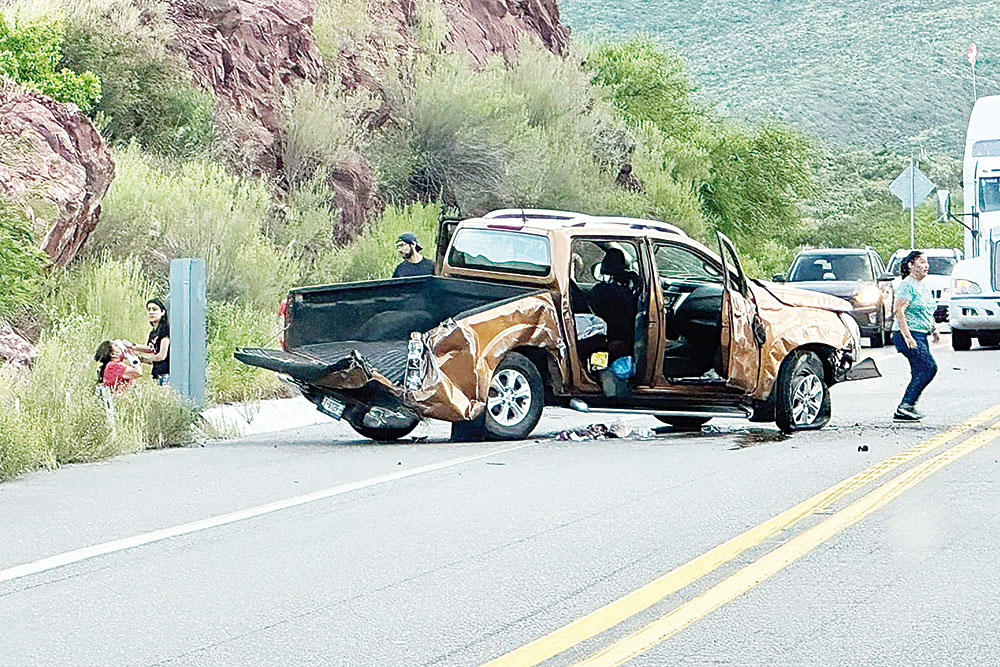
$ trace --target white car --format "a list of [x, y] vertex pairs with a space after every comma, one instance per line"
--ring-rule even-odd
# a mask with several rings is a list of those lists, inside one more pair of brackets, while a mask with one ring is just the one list
[[[930, 267], [929, 273], [923, 282], [930, 290], [937, 303], [934, 316], [937, 323], [946, 322], [949, 318], [948, 310], [951, 275], [955, 265], [964, 257], [959, 249], [918, 249], [928, 260]], [[896, 276], [893, 282], [893, 290], [897, 289], [902, 279], [900, 275], [900, 267], [903, 260], [913, 250], [909, 249], [899, 249], [889, 259], [887, 271]]]

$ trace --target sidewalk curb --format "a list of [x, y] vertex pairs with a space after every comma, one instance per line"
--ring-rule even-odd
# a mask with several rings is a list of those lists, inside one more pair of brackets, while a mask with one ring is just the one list
[[241, 437], [274, 432], [326, 423], [332, 421], [317, 410], [315, 405], [300, 395], [292, 398], [273, 399], [215, 406], [202, 411], [201, 415], [222, 437]]

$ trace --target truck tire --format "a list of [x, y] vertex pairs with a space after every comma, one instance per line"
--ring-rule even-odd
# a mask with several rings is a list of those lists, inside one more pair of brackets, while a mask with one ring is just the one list
[[775, 386], [775, 420], [780, 430], [785, 433], [822, 428], [829, 422], [831, 414], [831, 404], [829, 388], [826, 383], [824, 369], [822, 363], [816, 354], [807, 350], [796, 350], [787, 356], [781, 366]]
[[978, 338], [979, 345], [982, 347], [987, 347], [1000, 345], [1000, 334], [989, 334], [985, 335], [980, 335]]
[[972, 337], [968, 332], [963, 330], [953, 329], [951, 333], [952, 345], [953, 350], [958, 351], [966, 351], [970, 349], [972, 344]]
[[488, 391], [484, 422], [485, 437], [490, 440], [520, 440], [528, 437], [539, 421], [544, 405], [544, 387], [540, 373], [534, 364], [524, 355], [514, 352], [509, 352], [494, 371]]
[[414, 414], [411, 423], [388, 427], [372, 427], [364, 425], [363, 420], [369, 409], [361, 408], [345, 412], [344, 419], [360, 436], [381, 442], [393, 441], [404, 437], [414, 430], [421, 420]]
[[711, 418], [705, 417], [684, 417], [654, 416], [661, 422], [667, 424], [678, 430], [693, 431], [700, 430], [702, 426], [709, 422]]

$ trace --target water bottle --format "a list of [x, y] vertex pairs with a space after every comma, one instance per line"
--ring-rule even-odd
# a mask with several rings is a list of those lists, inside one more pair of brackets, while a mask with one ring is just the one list
[[408, 347], [404, 386], [407, 391], [414, 391], [420, 388], [421, 380], [420, 373], [423, 345], [418, 332], [412, 332], [408, 343]]

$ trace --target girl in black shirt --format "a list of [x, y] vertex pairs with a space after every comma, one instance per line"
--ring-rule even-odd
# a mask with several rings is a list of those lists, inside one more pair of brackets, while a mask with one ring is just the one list
[[167, 384], [170, 370], [169, 355], [169, 324], [166, 306], [159, 298], [150, 298], [146, 304], [148, 317], [152, 329], [148, 337], [147, 345], [136, 349], [143, 353], [141, 357], [143, 362], [152, 364], [151, 376], [159, 385]]

